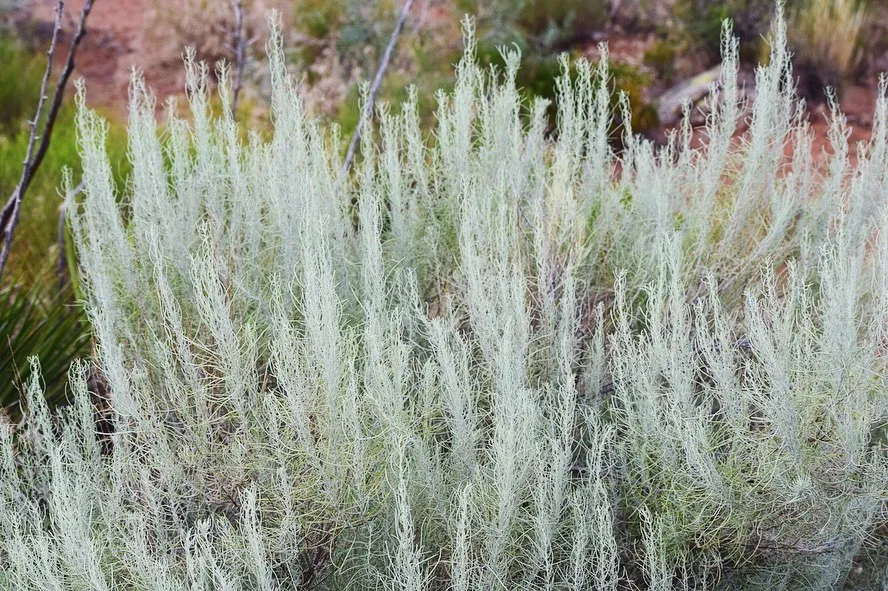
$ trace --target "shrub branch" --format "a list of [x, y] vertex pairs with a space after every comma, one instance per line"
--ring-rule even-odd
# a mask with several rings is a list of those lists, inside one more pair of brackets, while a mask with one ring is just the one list
[[244, 9], [242, 0], [232, 0], [232, 8], [234, 12], [235, 18], [233, 33], [232, 48], [234, 54], [235, 64], [235, 75], [233, 87], [231, 111], [232, 109], [232, 117], [236, 118], [240, 93], [243, 83], [243, 79], [246, 57], [246, 42], [244, 34]]

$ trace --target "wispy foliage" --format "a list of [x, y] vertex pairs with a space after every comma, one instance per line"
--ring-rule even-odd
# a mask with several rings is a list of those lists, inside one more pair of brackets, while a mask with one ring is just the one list
[[51, 417], [36, 372], [28, 388], [26, 424], [0, 430], [0, 587], [11, 589], [483, 589], [754, 588], [833, 589], [886, 566], [868, 543], [885, 524], [888, 399], [884, 353], [888, 315], [888, 235], [883, 230], [888, 162], [888, 96], [881, 85], [873, 139], [850, 161], [842, 115], [833, 112], [833, 148], [824, 170], [814, 167], [806, 112], [795, 96], [781, 18], [769, 63], [759, 69], [748, 134], [733, 139], [745, 106], [738, 102], [736, 42], [725, 28], [725, 74], [712, 101], [703, 147], [694, 147], [688, 122], [662, 150], [624, 130], [624, 152], [613, 152], [608, 63], [564, 62], [556, 132], [548, 134], [545, 103], [523, 104], [514, 83], [520, 57], [506, 50], [504, 71], [482, 70], [475, 63], [471, 21], [453, 92], [439, 94], [436, 128], [423, 135], [412, 99], [398, 109], [380, 105], [364, 136], [353, 176], [339, 179], [338, 138], [305, 117], [294, 82], [287, 77], [277, 28], [269, 45], [275, 134], [267, 143], [254, 134], [246, 143], [229, 113], [224, 79], [221, 116], [210, 113], [206, 66], [186, 60], [191, 117], [182, 119], [171, 102], [165, 132], [156, 129], [153, 98], [138, 77], [131, 86], [130, 151], [134, 171], [125, 195], [118, 194], [103, 144], [107, 127], [78, 97], [85, 198], [70, 206], [105, 392], [89, 393], [83, 365], [71, 369], [72, 405]]

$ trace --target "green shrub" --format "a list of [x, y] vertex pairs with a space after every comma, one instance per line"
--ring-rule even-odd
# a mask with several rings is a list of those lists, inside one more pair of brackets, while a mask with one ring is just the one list
[[522, 0], [516, 9], [518, 25], [529, 34], [542, 39], [547, 46], [560, 46], [579, 39], [588, 38], [593, 32], [601, 30], [608, 23], [609, 3], [605, 1], [591, 2], [584, 0]]
[[338, 52], [348, 60], [358, 65], [367, 73], [368, 79], [376, 69], [391, 35], [401, 4], [392, 0], [374, 0], [370, 2], [359, 0], [346, 0], [344, 7], [344, 13], [335, 43]]
[[329, 2], [321, 0], [294, 0], [293, 5], [294, 29], [311, 41], [302, 41], [299, 49], [309, 63], [321, 47], [334, 47], [340, 59], [352, 67], [356, 66], [370, 72], [374, 71], [383, 50], [388, 41], [401, 5], [391, 0], [333, 0]]
[[589, 37], [592, 33], [602, 30], [609, 22], [610, 3], [606, 1], [564, 0], [519, 0], [515, 2], [500, 0], [481, 2], [474, 0], [459, 0], [454, 4], [459, 15], [468, 14], [478, 15], [480, 25], [485, 29], [489, 28], [497, 34], [494, 40], [501, 40], [501, 36], [507, 37], [516, 35], [529, 38], [532, 42], [549, 51]]
[[859, 68], [862, 56], [861, 48], [863, 28], [866, 22], [865, 4], [856, 0], [805, 0], [793, 13], [790, 29], [790, 41], [796, 56], [796, 63], [808, 78], [809, 90], [819, 94], [826, 85], [839, 90], [852, 81]]
[[294, 0], [293, 7], [296, 28], [313, 38], [322, 39], [330, 35], [339, 28], [343, 15], [345, 2], [341, 0]]
[[[722, 22], [727, 19], [732, 21], [734, 29], [741, 40], [741, 57], [757, 58], [757, 46], [761, 37], [769, 32], [773, 19], [775, 0], [677, 0], [675, 11], [684, 30], [684, 40], [690, 46], [702, 49], [714, 61], [719, 57]], [[781, 0], [782, 4], [790, 10], [805, 0]]]
[[675, 75], [675, 61], [678, 56], [678, 47], [676, 43], [669, 41], [658, 41], [651, 46], [645, 53], [643, 57], [644, 64], [653, 69], [661, 81], [668, 83], [672, 81]]

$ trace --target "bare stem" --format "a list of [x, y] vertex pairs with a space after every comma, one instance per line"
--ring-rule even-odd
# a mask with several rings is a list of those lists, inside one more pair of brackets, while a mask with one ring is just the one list
[[233, 42], [232, 46], [235, 56], [235, 78], [233, 88], [233, 95], [231, 108], [232, 112], [232, 119], [236, 119], [240, 92], [242, 87], [246, 56], [246, 41], [244, 35], [244, 15], [243, 0], [232, 0], [232, 6], [235, 16], [235, 22], [233, 34]]
[[[75, 57], [86, 31], [85, 25], [95, 0], [85, 0], [75, 34], [71, 42], [64, 67], [57, 82], [49, 109], [44, 120], [43, 111], [48, 98], [47, 92], [59, 35], [62, 27], [62, 17], [64, 9], [64, 0], [59, 0], [56, 7], [56, 17], [50, 47], [47, 53], [47, 66], [42, 80], [40, 94], [34, 119], [30, 123], [30, 135], [21, 177], [19, 182], [0, 213], [0, 228], [2, 228], [2, 249], [0, 249], [0, 280], [7, 263], [15, 229], [19, 221], [21, 204], [25, 194], [47, 152], [55, 123], [64, 98], [64, 92], [74, 68]], [[41, 119], [44, 124], [40, 130]]]
[[342, 182], [348, 173], [354, 157], [366, 121], [371, 115], [375, 100], [382, 81], [407, 16], [413, 4], [413, 0], [405, 0], [372, 84], [359, 121], [351, 140], [340, 173], [338, 184]]

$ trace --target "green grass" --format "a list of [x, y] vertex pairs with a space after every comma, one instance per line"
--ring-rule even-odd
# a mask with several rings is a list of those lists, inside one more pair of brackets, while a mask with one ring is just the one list
[[0, 91], [0, 134], [7, 136], [22, 130], [28, 118], [32, 117], [39, 91], [44, 68], [38, 56], [26, 50], [21, 42], [0, 31]]

